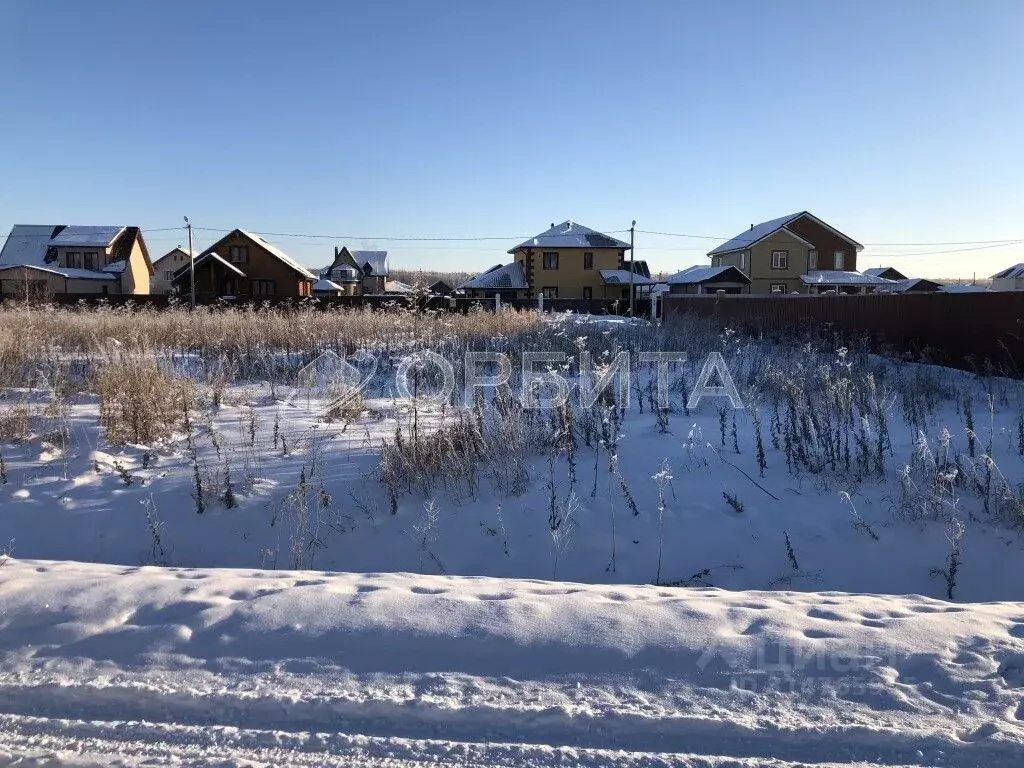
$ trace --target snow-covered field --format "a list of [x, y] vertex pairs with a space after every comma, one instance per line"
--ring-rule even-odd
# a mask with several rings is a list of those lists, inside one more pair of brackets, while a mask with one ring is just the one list
[[[245, 343], [213, 354], [186, 327], [181, 347], [47, 347], [36, 365], [20, 364], [0, 402], [0, 755], [69, 764], [182, 764], [735, 765], [1019, 765], [1024, 761], [1024, 389], [1016, 380], [890, 360], [818, 342], [767, 343], [693, 326], [664, 327], [563, 316], [533, 327], [520, 319], [481, 341], [443, 319], [408, 319], [409, 329], [357, 347], [375, 363], [365, 398], [324, 421], [322, 393], [303, 388], [301, 367], [312, 354]], [[570, 359], [585, 348], [604, 371], [622, 350], [633, 354], [632, 397], [535, 411], [519, 406], [517, 386], [464, 399], [461, 354], [480, 349], [507, 353], [518, 366], [524, 349], [563, 350], [570, 360], [551, 369], [573, 384], [586, 381]], [[452, 357], [459, 387], [445, 406], [418, 404], [393, 385], [400, 355], [424, 346]], [[716, 397], [686, 406], [707, 352], [721, 352], [746, 407]], [[635, 364], [638, 351], [687, 351], [690, 360], [667, 367], [668, 408], [657, 409], [655, 367]], [[294, 321], [330, 338], [313, 315]], [[232, 334], [251, 327], [232, 315]]]
[[0, 755], [34, 756], [51, 764], [352, 765], [683, 765], [849, 765], [1017, 766], [1024, 746], [1024, 611], [1019, 603], [991, 603], [964, 607], [926, 598], [791, 592], [731, 592], [717, 589], [587, 585], [540, 581], [400, 574], [350, 574], [132, 567], [39, 561], [9, 561], [0, 577]]

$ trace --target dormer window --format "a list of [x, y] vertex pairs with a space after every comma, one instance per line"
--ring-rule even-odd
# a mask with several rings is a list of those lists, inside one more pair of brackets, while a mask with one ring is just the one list
[[78, 269], [82, 267], [81, 252], [70, 251], [66, 253], [65, 259], [67, 268], [71, 268]]
[[83, 255], [83, 265], [85, 269], [95, 270], [99, 268], [98, 261], [98, 252], [85, 252]]

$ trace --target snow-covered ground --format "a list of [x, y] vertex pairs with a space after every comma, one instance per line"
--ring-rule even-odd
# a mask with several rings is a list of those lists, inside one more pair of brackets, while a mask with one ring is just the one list
[[1018, 766], [1024, 751], [1024, 608], [1019, 604], [990, 603], [965, 607], [927, 598], [634, 586], [602, 586], [540, 581], [418, 575], [159, 568], [10, 560], [0, 571], [0, 755], [33, 758], [23, 764], [344, 765], [588, 765], [770, 766], [815, 765]]
[[[636, 370], [630, 404], [529, 412], [498, 392], [440, 407], [413, 403], [385, 380], [339, 419], [321, 420], [323, 402], [292, 380], [245, 380], [221, 360], [176, 353], [170, 368], [198, 378], [198, 398], [176, 429], [142, 445], [112, 441], [99, 422], [119, 389], [108, 381], [107, 406], [90, 386], [36, 386], [0, 392], [0, 434], [15, 434], [0, 450], [0, 764], [253, 765], [602, 765], [767, 766], [824, 765], [1013, 766], [1024, 764], [1024, 392], [1021, 381], [882, 359], [850, 350], [682, 334], [630, 323], [560, 318], [538, 339], [570, 351], [590, 345], [602, 365], [624, 346], [690, 344], [691, 360], [669, 369], [669, 410], [654, 412], [653, 368]], [[734, 410], [720, 399], [686, 406], [703, 359], [694, 351], [721, 350], [748, 407]], [[393, 379], [395, 348], [382, 354], [378, 379]], [[509, 351], [524, 340], [503, 336], [489, 348]], [[164, 352], [138, 357], [140, 371]]]

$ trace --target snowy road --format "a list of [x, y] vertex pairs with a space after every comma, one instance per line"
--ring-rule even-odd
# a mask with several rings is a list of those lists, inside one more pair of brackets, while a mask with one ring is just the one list
[[406, 575], [135, 568], [11, 560], [0, 571], [0, 765], [208, 765], [783, 766], [808, 765], [915, 766], [1019, 766], [1024, 752], [1024, 606], [1008, 602], [961, 606], [923, 598], [596, 586], [549, 582]]

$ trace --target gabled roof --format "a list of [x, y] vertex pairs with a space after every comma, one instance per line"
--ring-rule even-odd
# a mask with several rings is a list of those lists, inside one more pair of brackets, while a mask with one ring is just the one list
[[25, 266], [43, 266], [47, 264], [46, 259], [47, 253], [52, 237], [61, 231], [64, 227], [60, 225], [14, 225], [0, 253], [0, 265]]
[[890, 285], [879, 287], [879, 291], [896, 293], [919, 292], [935, 292], [943, 290], [943, 285], [934, 281], [921, 278], [903, 278], [905, 279], [893, 280]]
[[[0, 254], [0, 265], [44, 266], [56, 268], [56, 248], [111, 248], [111, 254], [116, 259], [127, 259], [136, 240], [139, 242], [144, 259], [150, 274], [154, 274], [153, 267], [141, 230], [137, 227], [40, 225], [14, 225]], [[90, 270], [81, 270], [84, 274]]]
[[629, 244], [608, 235], [601, 233], [570, 220], [566, 220], [507, 251], [511, 254], [520, 249], [529, 248], [607, 248], [630, 249]]
[[428, 291], [437, 294], [449, 294], [453, 292], [453, 287], [443, 280], [437, 280], [428, 287]]
[[527, 286], [525, 276], [519, 261], [504, 265], [496, 265], [490, 269], [465, 283], [462, 288], [474, 289], [525, 290]]
[[812, 245], [785, 227], [804, 216], [855, 246], [857, 250], [861, 250], [863, 246], [806, 211], [796, 213], [774, 219], [757, 224], [707, 253], [710, 256], [743, 250], [757, 243], [782, 230], [791, 236], [807, 244]]
[[712, 281], [721, 282], [737, 282], [750, 284], [750, 278], [736, 267], [729, 265], [725, 266], [693, 265], [667, 278], [665, 282], [670, 285], [689, 284], [699, 284]]
[[[212, 252], [228, 239], [238, 234], [246, 238], [266, 251], [306, 279], [314, 282], [319, 278], [281, 250], [256, 234], [239, 229], [235, 229], [210, 246], [200, 254], [200, 258]], [[219, 261], [234, 267], [218, 256]], [[199, 257], [195, 263], [199, 264]]]
[[992, 279], [1017, 279], [1024, 278], [1024, 263], [1018, 263], [992, 276]]
[[[243, 278], [247, 275], [235, 265], [225, 259], [215, 252], [208, 250], [194, 260], [194, 264], [197, 269], [208, 260], [213, 260], [225, 267], [230, 271]], [[191, 262], [178, 269], [173, 275], [172, 282], [175, 282], [190, 272], [192, 268]]]
[[[358, 265], [366, 274], [376, 276], [388, 276], [388, 251], [366, 250], [358, 250], [350, 252]], [[367, 265], [371, 268], [366, 270]]]
[[158, 265], [165, 259], [177, 253], [180, 253], [186, 256], [191, 256], [189, 249], [180, 245], [178, 245], [154, 261], [153, 262], [154, 266]]
[[879, 286], [892, 286], [894, 281], [850, 271], [830, 270], [817, 270], [800, 276], [801, 282], [808, 285], [856, 285]]
[[63, 228], [60, 233], [51, 238], [50, 245], [58, 247], [90, 247], [105, 248], [110, 246], [125, 229], [125, 227], [109, 226], [79, 226], [72, 225]]
[[894, 267], [879, 267], [864, 269], [861, 273], [867, 276], [881, 277], [892, 280], [907, 280], [909, 278]]
[[654, 284], [653, 280], [639, 273], [623, 269], [601, 269], [599, 272], [603, 283], [608, 284], [623, 284], [628, 285], [632, 282], [633, 285], [645, 285]]

